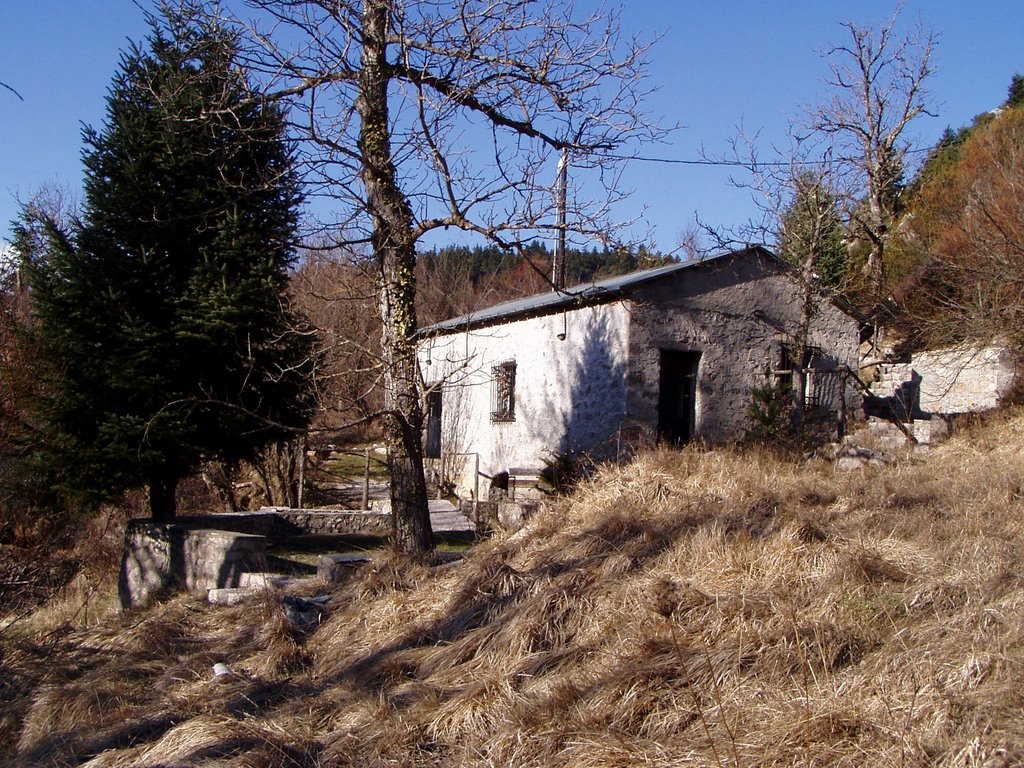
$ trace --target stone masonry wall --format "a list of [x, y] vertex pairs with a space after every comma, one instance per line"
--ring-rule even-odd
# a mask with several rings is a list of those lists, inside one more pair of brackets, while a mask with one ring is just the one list
[[[630, 417], [648, 439], [656, 439], [658, 422], [660, 355], [662, 349], [699, 352], [695, 434], [697, 438], [717, 443], [741, 437], [750, 425], [748, 413], [753, 388], [766, 386], [766, 369], [779, 363], [781, 345], [790, 341], [799, 327], [801, 291], [798, 285], [776, 265], [755, 254], [745, 258], [710, 264], [701, 269], [689, 270], [638, 291], [630, 305], [631, 314], [627, 406]], [[825, 370], [845, 364], [856, 371], [858, 335], [856, 320], [822, 298], [813, 318], [809, 342], [824, 352], [815, 364]], [[858, 400], [852, 387], [844, 393], [851, 411]]]
[[971, 348], [963, 347], [932, 351], [915, 354], [910, 363], [888, 364], [881, 367], [878, 379], [871, 388], [880, 397], [910, 397], [916, 401], [911, 403], [922, 413], [951, 414], [976, 412], [997, 408], [1016, 383], [1016, 367], [1014, 355], [1005, 347], [989, 346]]
[[266, 570], [267, 542], [299, 535], [360, 535], [387, 536], [390, 531], [390, 515], [386, 514], [323, 510], [299, 510], [283, 508], [265, 508], [254, 512], [225, 513], [177, 518], [175, 523], [155, 523], [149, 520], [133, 520], [127, 526], [119, 582], [119, 596], [122, 607], [128, 608], [146, 604], [161, 591], [181, 589], [195, 592], [239, 586], [242, 573]]
[[257, 511], [181, 517], [176, 520], [178, 524], [192, 528], [212, 528], [264, 536], [272, 540], [298, 535], [373, 535], [384, 536], [390, 534], [390, 516], [385, 514], [340, 510], [306, 510], [272, 507], [268, 507]]

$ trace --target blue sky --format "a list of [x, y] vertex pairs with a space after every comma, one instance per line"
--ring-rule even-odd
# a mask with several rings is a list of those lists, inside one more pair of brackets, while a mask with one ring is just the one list
[[[683, 124], [664, 144], [643, 148], [643, 154], [666, 158], [697, 159], [703, 150], [712, 155], [723, 154], [741, 121], [749, 131], [761, 129], [764, 142], [781, 139], [791, 118], [822, 96], [826, 67], [819, 51], [843, 37], [842, 20], [874, 25], [890, 17], [894, 3], [871, 0], [849, 2], [722, 0], [716, 3], [663, 0], [625, 0], [622, 17], [627, 32], [647, 37], [662, 36], [652, 53], [651, 83], [659, 88], [649, 105], [668, 124]], [[77, 194], [81, 184], [80, 124], [101, 125], [106, 90], [128, 39], [141, 39], [145, 32], [141, 9], [131, 0], [36, 0], [31, 3], [3, 0], [0, 10], [0, 80], [17, 89], [24, 101], [0, 89], [0, 238], [5, 237], [19, 204], [44, 185], [55, 184]], [[940, 35], [934, 59], [937, 70], [929, 85], [937, 118], [923, 118], [913, 131], [915, 144], [932, 144], [947, 125], [957, 127], [1004, 101], [1011, 75], [1024, 71], [1024, 12], [1018, 0], [905, 0], [900, 17], [903, 26], [919, 23]], [[668, 251], [676, 247], [680, 235], [694, 215], [716, 226], [736, 225], [754, 213], [749, 193], [729, 185], [729, 169], [636, 162], [624, 176], [624, 184], [635, 193], [621, 211], [623, 220], [644, 214], [632, 235], [644, 238], [649, 231], [655, 247]]]

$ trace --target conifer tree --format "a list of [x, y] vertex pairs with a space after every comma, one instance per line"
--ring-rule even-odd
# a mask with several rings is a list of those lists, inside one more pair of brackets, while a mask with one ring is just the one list
[[1024, 105], [1024, 76], [1018, 73], [1012, 77], [1010, 85], [1008, 88], [1008, 95], [1003, 107], [1011, 108]]
[[839, 296], [846, 289], [847, 253], [839, 199], [829, 186], [829, 180], [813, 172], [803, 172], [793, 180], [793, 196], [788, 206], [779, 217], [778, 238], [781, 256], [798, 267], [806, 267], [809, 276], [816, 276], [816, 282]]
[[245, 459], [267, 443], [288, 438], [306, 426], [312, 411], [310, 342], [285, 298], [289, 265], [293, 262], [300, 191], [280, 109], [256, 99], [238, 62], [233, 32], [182, 6], [151, 19], [146, 46], [135, 45], [124, 54], [108, 95], [106, 120], [101, 130], [84, 129], [85, 198], [82, 216], [66, 228], [51, 220], [31, 221], [27, 210], [18, 234], [28, 263], [40, 339], [63, 367], [47, 419], [63, 448], [62, 481], [95, 501], [127, 488], [148, 486], [152, 516], [163, 521], [174, 517], [177, 481], [205, 458]]

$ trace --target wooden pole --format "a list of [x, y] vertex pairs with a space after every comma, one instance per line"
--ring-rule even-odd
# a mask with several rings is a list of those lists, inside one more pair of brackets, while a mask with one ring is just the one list
[[845, 437], [847, 416], [846, 399], [846, 391], [848, 384], [848, 372], [843, 370], [840, 375], [839, 412], [837, 434], [838, 441], [842, 441]]
[[479, 453], [474, 453], [474, 498], [473, 503], [474, 521], [478, 526], [479, 524]]
[[369, 509], [369, 492], [370, 470], [370, 450], [368, 447], [365, 451], [364, 472], [364, 478], [361, 508], [364, 512]]
[[552, 283], [555, 290], [562, 290], [565, 286], [565, 274], [566, 270], [565, 257], [566, 235], [567, 197], [567, 182], [568, 148], [563, 148], [558, 167], [557, 196], [557, 238], [555, 252], [552, 267]]

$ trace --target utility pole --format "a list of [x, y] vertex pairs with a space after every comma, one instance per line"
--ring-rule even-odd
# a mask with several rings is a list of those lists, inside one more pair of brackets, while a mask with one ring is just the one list
[[565, 269], [566, 222], [567, 208], [566, 202], [567, 192], [568, 147], [563, 147], [561, 157], [558, 164], [558, 179], [556, 184], [557, 206], [557, 238], [552, 268], [552, 277], [551, 281], [554, 289], [560, 292], [565, 286]]

